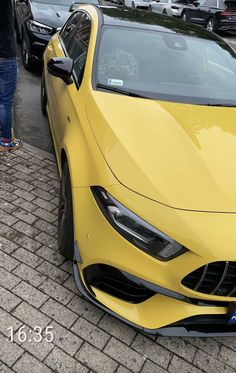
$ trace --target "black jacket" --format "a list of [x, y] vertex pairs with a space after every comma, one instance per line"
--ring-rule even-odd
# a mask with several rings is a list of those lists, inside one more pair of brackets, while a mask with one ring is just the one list
[[14, 24], [13, 7], [12, 0], [0, 0], [0, 58], [4, 57], [5, 58], [15, 58], [16, 56], [16, 44], [15, 37]]

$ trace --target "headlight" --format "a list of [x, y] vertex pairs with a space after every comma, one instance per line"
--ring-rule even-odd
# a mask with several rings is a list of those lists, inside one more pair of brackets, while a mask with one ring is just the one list
[[52, 33], [53, 30], [54, 29], [48, 26], [35, 21], [30, 20], [27, 24], [29, 29], [33, 32], [35, 32], [47, 35]]
[[113, 227], [125, 238], [140, 249], [152, 256], [160, 260], [165, 261], [172, 259], [188, 250], [180, 244], [169, 237], [148, 223], [126, 208], [102, 188], [98, 187], [91, 187], [92, 191], [98, 205], [104, 215]]

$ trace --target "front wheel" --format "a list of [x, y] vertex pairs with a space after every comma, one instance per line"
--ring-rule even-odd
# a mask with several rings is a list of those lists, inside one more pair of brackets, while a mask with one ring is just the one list
[[32, 59], [32, 57], [26, 42], [24, 34], [22, 35], [21, 48], [21, 53], [23, 65], [26, 70], [31, 71], [33, 70], [34, 66]]
[[214, 19], [215, 18], [211, 18], [207, 21], [206, 28], [207, 30], [211, 32], [215, 32], [216, 28], [216, 23]]
[[61, 180], [59, 201], [59, 205], [58, 228], [58, 241], [59, 249], [62, 255], [69, 259], [73, 260], [74, 250], [74, 238], [73, 217], [73, 213], [72, 194], [70, 176], [68, 163], [65, 161], [63, 167]]

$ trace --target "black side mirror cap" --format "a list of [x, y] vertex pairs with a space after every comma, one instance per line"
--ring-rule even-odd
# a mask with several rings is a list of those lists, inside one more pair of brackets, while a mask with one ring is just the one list
[[72, 77], [73, 65], [73, 61], [71, 58], [65, 57], [54, 57], [56, 58], [51, 58], [48, 62], [47, 66], [49, 74], [50, 74], [57, 77], [62, 79], [67, 85], [71, 84], [73, 82]]

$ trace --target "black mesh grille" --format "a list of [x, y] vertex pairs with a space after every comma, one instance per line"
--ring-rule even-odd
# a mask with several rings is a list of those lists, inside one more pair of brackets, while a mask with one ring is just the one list
[[191, 289], [202, 293], [220, 296], [236, 297], [236, 262], [213, 262], [201, 267], [187, 275], [182, 281], [182, 284]]

